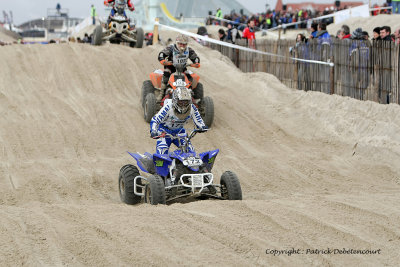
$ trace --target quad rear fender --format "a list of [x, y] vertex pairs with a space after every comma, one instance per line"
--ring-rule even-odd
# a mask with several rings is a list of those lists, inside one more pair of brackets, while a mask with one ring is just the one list
[[157, 174], [163, 177], [164, 177], [168, 176], [169, 172], [169, 167], [172, 163], [172, 159], [167, 155], [155, 154], [153, 156], [153, 160], [156, 171]]
[[143, 172], [150, 173], [154, 174], [154, 166], [152, 166], [153, 159], [153, 155], [147, 152], [143, 155], [138, 153], [134, 153], [128, 152], [136, 161], [138, 166]]
[[150, 79], [154, 87], [155, 88], [160, 89], [162, 81], [163, 73], [161, 70], [156, 70], [150, 74]]
[[192, 87], [194, 90], [197, 86], [199, 82], [200, 78], [200, 76], [194, 73], [191, 74], [191, 75], [193, 79], [192, 83]]

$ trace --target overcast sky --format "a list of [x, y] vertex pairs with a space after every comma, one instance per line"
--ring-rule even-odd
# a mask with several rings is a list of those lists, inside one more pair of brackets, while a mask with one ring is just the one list
[[[84, 18], [89, 16], [90, 9], [90, 5], [94, 4], [97, 8], [99, 15], [103, 16], [106, 15], [103, 8], [103, 0], [0, 0], [0, 20], [3, 20], [2, 10], [9, 12], [11, 10], [14, 15], [14, 23], [18, 25], [29, 20], [47, 16], [47, 8], [55, 8], [57, 3], [61, 4], [62, 8], [68, 8], [70, 12], [70, 17], [79, 17]], [[273, 7], [276, 5], [276, 0], [236, 0], [245, 6], [250, 11], [256, 13], [265, 11], [265, 5], [268, 4]], [[301, 0], [286, 0], [283, 2], [301, 2]], [[372, 3], [381, 2], [385, 2], [385, 0], [372, 0]], [[368, 3], [368, 0], [360, 0], [367, 3]], [[134, 3], [138, 1], [134, 0]]]

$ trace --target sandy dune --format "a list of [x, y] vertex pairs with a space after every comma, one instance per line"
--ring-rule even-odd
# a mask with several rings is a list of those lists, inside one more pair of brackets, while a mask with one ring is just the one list
[[[207, 94], [213, 97], [216, 109], [215, 125], [209, 133], [197, 136], [193, 142], [198, 151], [221, 148], [215, 167], [218, 177], [226, 170], [236, 171], [241, 181], [244, 200], [235, 202], [211, 200], [158, 206], [145, 205], [127, 206], [119, 200], [117, 180], [120, 167], [133, 161], [125, 151], [154, 152], [155, 142], [149, 138], [149, 125], [143, 121], [139, 98], [141, 84], [152, 70], [159, 67], [156, 58], [161, 46], [138, 49], [115, 45], [98, 47], [76, 44], [58, 45], [9, 46], [0, 48], [0, 145], [0, 261], [2, 266], [61, 266], [174, 266], [178, 265], [203, 266], [330, 266], [334, 265], [363, 266], [395, 266], [399, 263], [400, 231], [400, 107], [396, 105], [382, 105], [318, 93], [297, 91], [285, 87], [273, 76], [263, 73], [243, 74], [217, 52], [194, 45], [202, 60], [202, 67], [199, 71]], [[306, 249], [380, 249], [380, 255], [306, 255]], [[292, 249], [301, 249], [302, 255], [266, 255], [266, 249]]]
[[7, 43], [11, 43], [17, 40], [19, 36], [17, 34], [6, 29], [1, 26], [0, 27], [0, 41]]

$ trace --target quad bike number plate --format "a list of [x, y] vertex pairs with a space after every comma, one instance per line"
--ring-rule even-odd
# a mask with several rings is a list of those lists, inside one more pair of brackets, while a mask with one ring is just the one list
[[204, 162], [200, 159], [194, 157], [190, 157], [188, 158], [184, 160], [183, 159], [183, 163], [185, 166], [192, 167], [201, 166], [203, 163]]
[[193, 185], [196, 186], [203, 186], [203, 176], [201, 175], [194, 175], [192, 179], [193, 179]]
[[182, 79], [178, 79], [177, 81], [172, 84], [177, 87], [180, 86], [184, 86], [182, 87], [186, 86], [186, 81], [185, 83]]

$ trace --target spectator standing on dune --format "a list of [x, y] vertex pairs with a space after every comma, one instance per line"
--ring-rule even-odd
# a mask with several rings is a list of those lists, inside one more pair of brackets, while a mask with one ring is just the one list
[[218, 31], [220, 41], [222, 41], [226, 42], [227, 40], [227, 36], [224, 30], [225, 29], [220, 28]]
[[92, 3], [91, 7], [91, 11], [92, 23], [94, 25], [96, 25], [96, 18], [97, 14], [96, 9]]
[[243, 38], [246, 39], [247, 39], [248, 45], [251, 48], [255, 49], [255, 27], [254, 29], [255, 24], [254, 20], [249, 20], [247, 24], [248, 26], [248, 27], [244, 29], [243, 34]]
[[323, 45], [326, 44], [331, 44], [331, 38], [329, 34], [326, 29], [326, 25], [325, 23], [322, 23], [318, 24], [318, 32], [317, 36], [318, 40], [318, 43]]
[[311, 28], [311, 34], [309, 38], [312, 39], [317, 37], [318, 31], [318, 24], [312, 24], [310, 30]]
[[62, 13], [61, 12], [61, 7], [60, 3], [57, 3], [56, 8], [58, 14]]
[[362, 34], [364, 40], [369, 40], [369, 35], [367, 31], [363, 31]]
[[381, 28], [379, 27], [377, 27], [373, 29], [373, 36], [372, 40], [378, 40], [382, 39], [380, 37], [380, 32]]
[[399, 45], [400, 43], [400, 28], [398, 28], [394, 33], [395, 39], [395, 43]]
[[[221, 8], [218, 8], [216, 13], [216, 17], [219, 19], [223, 19], [223, 16]], [[222, 25], [222, 20], [218, 20], [218, 24], [221, 25]]]
[[366, 38], [367, 36], [362, 28], [358, 28], [352, 33], [351, 38], [353, 41], [350, 48], [350, 69], [352, 77], [353, 85], [354, 89], [364, 89], [368, 87], [369, 81], [369, 73], [368, 71], [369, 67], [369, 63], [370, 53], [369, 44]]
[[85, 33], [83, 40], [83, 43], [91, 43], [89, 41], [89, 37], [88, 33]]
[[[198, 26], [197, 34], [205, 37], [209, 37], [209, 35], [206, 27], [202, 26], [200, 26], [199, 28]], [[196, 37], [196, 41], [199, 43], [204, 46], [208, 45], [208, 42], [204, 41], [205, 40], [197, 39]]]
[[239, 32], [237, 28], [238, 27], [233, 26], [232, 22], [231, 24], [230, 22], [227, 27], [228, 27], [227, 34], [227, 42], [229, 42], [235, 44], [237, 39], [241, 39], [240, 33]]
[[339, 39], [343, 40], [345, 39], [349, 39], [351, 38], [350, 29], [348, 25], [343, 25], [340, 30]]
[[393, 11], [392, 9], [393, 14], [400, 14], [400, 0], [392, 0], [392, 5]]
[[381, 40], [388, 41], [393, 41], [391, 37], [391, 28], [388, 26], [382, 26], [380, 30], [380, 34]]
[[216, 17], [220, 19], [224, 18], [223, 17], [222, 11], [221, 8], [218, 8], [216, 13]]

